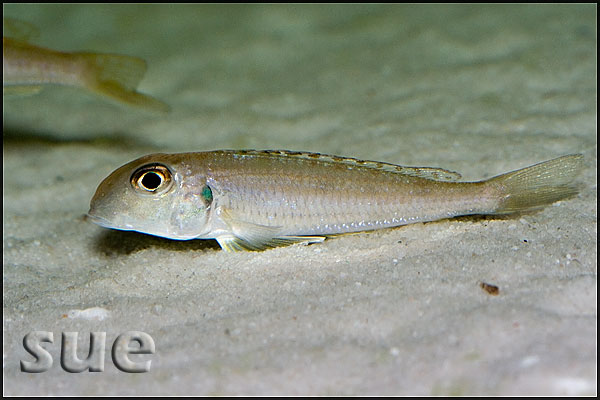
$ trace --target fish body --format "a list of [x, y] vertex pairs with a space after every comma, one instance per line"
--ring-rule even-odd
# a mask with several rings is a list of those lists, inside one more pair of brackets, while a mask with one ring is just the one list
[[123, 166], [107, 177], [99, 186], [90, 204], [89, 218], [103, 227], [124, 230], [132, 230], [172, 239], [216, 239], [224, 250], [258, 250], [298, 242], [318, 242], [330, 235], [371, 230], [473, 214], [505, 214], [539, 208], [577, 193], [572, 181], [581, 168], [583, 156], [579, 154], [566, 156], [479, 182], [455, 182], [461, 175], [442, 169], [398, 166], [393, 164], [311, 153], [282, 151], [225, 150], [205, 152], [146, 155]]
[[[22, 39], [3, 36], [3, 94], [33, 94], [41, 90], [43, 85], [57, 84], [83, 88], [99, 95], [108, 97], [119, 102], [153, 111], [168, 112], [170, 108], [164, 103], [147, 95], [137, 92], [136, 88], [146, 72], [146, 62], [140, 58], [116, 54], [106, 54], [87, 52], [62, 52], [33, 45]], [[21, 27], [23, 23], [18, 24], [14, 21], [4, 19], [4, 25]]]

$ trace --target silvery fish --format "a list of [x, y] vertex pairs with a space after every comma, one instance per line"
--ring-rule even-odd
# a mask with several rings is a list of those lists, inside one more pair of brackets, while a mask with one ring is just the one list
[[329, 235], [371, 230], [474, 214], [507, 214], [537, 209], [578, 193], [573, 181], [582, 166], [583, 158], [581, 154], [568, 155], [478, 182], [456, 182], [461, 177], [458, 173], [436, 168], [408, 167], [379, 162], [311, 153], [283, 151], [224, 150], [206, 152], [147, 155], [120, 167], [101, 183], [92, 199], [88, 216], [94, 222], [104, 227], [122, 230], [131, 230], [177, 240], [200, 239], [216, 239], [222, 248], [227, 251], [260, 250], [300, 242], [310, 243], [323, 241]]
[[36, 28], [27, 23], [5, 17], [3, 27], [9, 37], [3, 35], [3, 94], [22, 95], [34, 94], [40, 91], [43, 85], [56, 84], [78, 87], [129, 105], [144, 108], [151, 111], [167, 112], [171, 109], [167, 104], [142, 93], [137, 92], [136, 88], [146, 72], [146, 62], [142, 59], [125, 55], [84, 52], [65, 52], [39, 47], [28, 43], [29, 38], [36, 35]]

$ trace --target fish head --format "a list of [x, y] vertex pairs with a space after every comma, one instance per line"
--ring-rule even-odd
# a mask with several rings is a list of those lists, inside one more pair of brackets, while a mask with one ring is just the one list
[[213, 198], [211, 189], [206, 182], [206, 177], [190, 166], [182, 155], [174, 154], [152, 154], [133, 161], [117, 169], [102, 181], [91, 201], [88, 217], [91, 221], [104, 227], [121, 230], [131, 230], [172, 239], [183, 240], [194, 239], [209, 232], [208, 223]]

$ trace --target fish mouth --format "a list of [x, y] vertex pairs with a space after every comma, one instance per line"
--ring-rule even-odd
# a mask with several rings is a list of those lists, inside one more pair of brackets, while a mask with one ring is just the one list
[[132, 225], [127, 224], [124, 226], [119, 226], [106, 219], [102, 217], [95, 216], [88, 213], [85, 216], [86, 219], [102, 227], [112, 229], [127, 231], [136, 231]]
[[85, 219], [103, 227], [108, 228], [113, 228], [113, 225], [107, 220], [101, 217], [95, 216], [88, 213], [89, 214], [85, 214]]

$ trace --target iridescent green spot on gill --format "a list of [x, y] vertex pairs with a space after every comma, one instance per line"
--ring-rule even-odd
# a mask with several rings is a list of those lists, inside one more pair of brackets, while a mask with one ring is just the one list
[[213, 197], [212, 192], [212, 191], [209, 186], [205, 186], [202, 191], [202, 196], [208, 203], [212, 202]]

